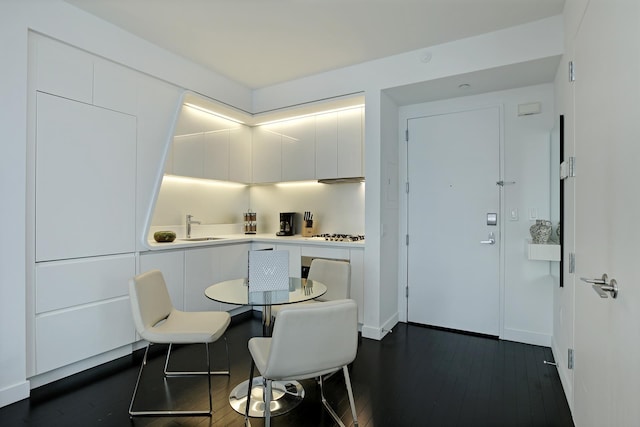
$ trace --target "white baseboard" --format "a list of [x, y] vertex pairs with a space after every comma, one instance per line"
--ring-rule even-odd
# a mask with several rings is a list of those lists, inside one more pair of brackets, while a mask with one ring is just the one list
[[132, 353], [132, 344], [129, 344], [122, 347], [103, 353], [57, 369], [37, 375], [29, 378], [32, 389], [58, 380], [105, 363], [130, 354]]
[[375, 327], [368, 325], [362, 325], [361, 332], [363, 337], [376, 340], [380, 340], [389, 333], [392, 332], [392, 328], [398, 323], [398, 313], [396, 313], [393, 315], [379, 327]]
[[24, 381], [4, 388], [0, 390], [0, 408], [8, 405], [19, 401], [29, 397], [30, 393], [30, 382], [26, 380]]
[[501, 334], [500, 339], [505, 340], [518, 342], [528, 344], [542, 346], [547, 347], [551, 347], [552, 339], [552, 335], [544, 334], [528, 331], [513, 329], [509, 329], [505, 328], [502, 336]]

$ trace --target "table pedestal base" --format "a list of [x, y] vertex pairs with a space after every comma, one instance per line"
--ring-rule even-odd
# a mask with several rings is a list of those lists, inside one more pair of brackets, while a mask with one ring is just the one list
[[[298, 405], [304, 397], [304, 390], [301, 384], [295, 381], [272, 381], [272, 398], [270, 406], [271, 416], [278, 416], [290, 411]], [[253, 386], [251, 392], [249, 415], [251, 417], [264, 417], [264, 410], [265, 406], [264, 397], [264, 392], [266, 388], [264, 380], [262, 376], [253, 378]], [[231, 392], [229, 398], [229, 402], [234, 410], [243, 415], [245, 414], [247, 395], [249, 380], [246, 380], [235, 387]]]

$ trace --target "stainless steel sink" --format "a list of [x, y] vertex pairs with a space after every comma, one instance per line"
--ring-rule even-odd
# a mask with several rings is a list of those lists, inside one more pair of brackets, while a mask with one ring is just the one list
[[186, 241], [196, 242], [201, 241], [205, 241], [220, 240], [224, 238], [216, 237], [192, 237], [190, 238], [180, 238], [177, 240]]

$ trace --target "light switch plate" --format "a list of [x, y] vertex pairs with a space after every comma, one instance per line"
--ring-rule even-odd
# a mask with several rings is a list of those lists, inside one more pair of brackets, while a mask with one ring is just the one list
[[529, 211], [529, 220], [536, 220], [538, 217], [538, 213], [536, 208], [530, 208]]
[[519, 213], [517, 208], [512, 208], [510, 211], [510, 220], [513, 221], [518, 221], [519, 219]]

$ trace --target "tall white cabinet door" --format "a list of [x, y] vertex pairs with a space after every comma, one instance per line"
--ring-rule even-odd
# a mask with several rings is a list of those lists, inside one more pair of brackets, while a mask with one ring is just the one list
[[330, 179], [338, 177], [338, 165], [337, 158], [338, 154], [337, 113], [327, 113], [316, 116], [316, 141], [315, 145], [316, 167], [316, 179]]
[[337, 122], [338, 124], [338, 177], [359, 177], [364, 176], [363, 151], [363, 108], [357, 108], [338, 112]]
[[252, 182], [257, 183], [269, 183], [282, 181], [282, 173], [281, 175], [282, 161], [281, 136], [278, 125], [266, 125], [255, 127], [254, 129], [252, 145]]
[[37, 93], [36, 115], [36, 261], [40, 261], [132, 252], [135, 248], [135, 193], [136, 171], [136, 117], [45, 94]]
[[293, 181], [310, 180], [315, 178], [315, 117], [307, 117], [291, 120], [281, 123], [280, 131], [282, 135], [282, 181]]
[[240, 125], [231, 129], [229, 135], [229, 180], [234, 182], [251, 183], [251, 148], [252, 132], [250, 127], [244, 125]]

